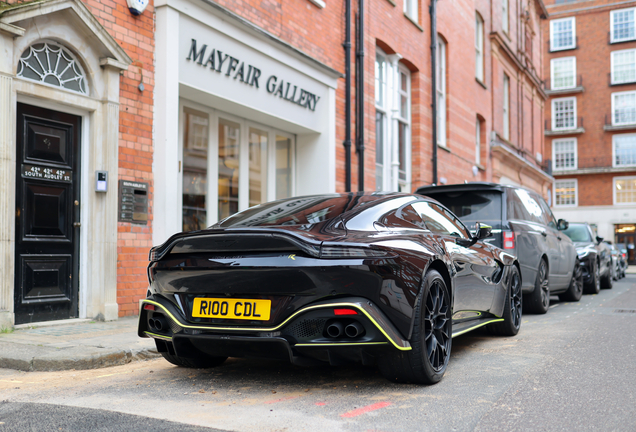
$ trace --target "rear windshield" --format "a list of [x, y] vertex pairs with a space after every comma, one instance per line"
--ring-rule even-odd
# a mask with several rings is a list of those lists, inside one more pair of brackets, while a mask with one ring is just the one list
[[590, 233], [588, 227], [585, 225], [576, 225], [570, 224], [567, 230], [563, 231], [572, 241], [577, 242], [590, 242], [592, 241]]
[[335, 218], [350, 210], [360, 207], [382, 198], [382, 195], [361, 195], [355, 194], [330, 194], [299, 197], [275, 201], [255, 206], [226, 218], [213, 226], [214, 228], [272, 226], [302, 225], [320, 223]]
[[501, 192], [495, 192], [466, 191], [468, 192], [448, 192], [444, 193], [426, 194], [430, 197], [437, 200], [450, 210], [464, 222], [469, 222], [501, 220]]

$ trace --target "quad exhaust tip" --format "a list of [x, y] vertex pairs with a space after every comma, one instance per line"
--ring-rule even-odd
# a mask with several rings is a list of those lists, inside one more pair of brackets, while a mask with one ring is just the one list
[[155, 318], [151, 318], [148, 320], [148, 324], [151, 330], [159, 331], [163, 331], [168, 329], [168, 326], [165, 320], [162, 316], [159, 316]]
[[364, 326], [358, 322], [354, 321], [350, 323], [345, 326], [341, 321], [334, 321], [328, 325], [326, 330], [327, 334], [330, 338], [337, 338], [341, 337], [356, 338], [364, 335], [365, 331]]

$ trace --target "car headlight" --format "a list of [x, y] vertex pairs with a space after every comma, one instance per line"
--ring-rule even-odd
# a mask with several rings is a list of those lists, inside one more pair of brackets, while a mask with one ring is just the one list
[[583, 258], [590, 254], [590, 250], [589, 249], [586, 249], [578, 251], [577, 252], [579, 258]]

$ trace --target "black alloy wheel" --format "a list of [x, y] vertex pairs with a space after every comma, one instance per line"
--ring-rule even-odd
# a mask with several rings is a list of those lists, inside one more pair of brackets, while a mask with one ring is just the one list
[[613, 285], [613, 279], [614, 279], [613, 275], [614, 271], [610, 261], [610, 265], [607, 266], [607, 270], [606, 275], [601, 277], [600, 282], [602, 290], [603, 289], [612, 289]]
[[442, 275], [437, 270], [430, 270], [425, 277], [415, 310], [415, 317], [412, 337], [410, 341], [412, 349], [408, 351], [400, 351], [382, 357], [378, 364], [381, 372], [385, 378], [395, 382], [425, 384], [435, 384], [441, 380], [447, 367], [450, 356], [452, 343], [451, 296]]
[[595, 259], [592, 263], [593, 268], [591, 274], [592, 272], [592, 279], [589, 284], [586, 285], [584, 291], [585, 294], [599, 294], [601, 286], [600, 285], [600, 271], [598, 262]]
[[424, 332], [426, 348], [426, 354], [433, 369], [437, 372], [441, 371], [446, 366], [448, 359], [451, 335], [450, 325], [451, 321], [449, 317], [450, 303], [442, 280], [436, 280], [429, 290], [426, 301], [426, 306], [424, 316]]
[[518, 268], [514, 265], [510, 267], [510, 273], [506, 295], [506, 300], [502, 317], [504, 321], [492, 324], [488, 326], [488, 330], [493, 334], [504, 336], [514, 336], [519, 332], [521, 324], [522, 312], [522, 298], [521, 281]]
[[548, 270], [548, 265], [545, 259], [541, 259], [535, 282], [535, 287], [532, 293], [525, 296], [523, 302], [525, 308], [524, 311], [526, 312], [538, 314], [544, 314], [548, 311], [550, 303], [550, 294]]
[[567, 291], [559, 295], [559, 299], [562, 301], [568, 301], [577, 302], [581, 299], [583, 292], [583, 280], [582, 271], [579, 259], [576, 257], [569, 288]]

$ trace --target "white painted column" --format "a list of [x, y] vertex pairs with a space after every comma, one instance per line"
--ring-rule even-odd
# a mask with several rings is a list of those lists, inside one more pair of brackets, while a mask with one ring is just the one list
[[179, 193], [177, 178], [182, 175], [179, 168], [182, 157], [179, 153], [179, 59], [179, 12], [165, 5], [156, 8], [156, 35], [155, 55], [156, 61], [155, 90], [154, 149], [153, 172], [154, 181], [153, 208], [153, 241], [155, 245], [162, 243], [171, 235], [181, 230], [181, 197]]
[[16, 155], [15, 148], [15, 125], [16, 121], [15, 104], [15, 96], [12, 77], [0, 73], [0, 329], [12, 327], [14, 323], [14, 274], [15, 252], [15, 159]]
[[399, 69], [398, 64], [402, 56], [396, 53], [387, 57], [391, 64], [390, 76], [388, 76], [388, 90], [389, 96], [387, 99], [389, 105], [386, 112], [390, 113], [389, 130], [391, 157], [391, 165], [390, 190], [395, 191], [399, 191], [399, 130], [398, 126], [399, 110], [399, 95], [398, 91], [399, 81]]

